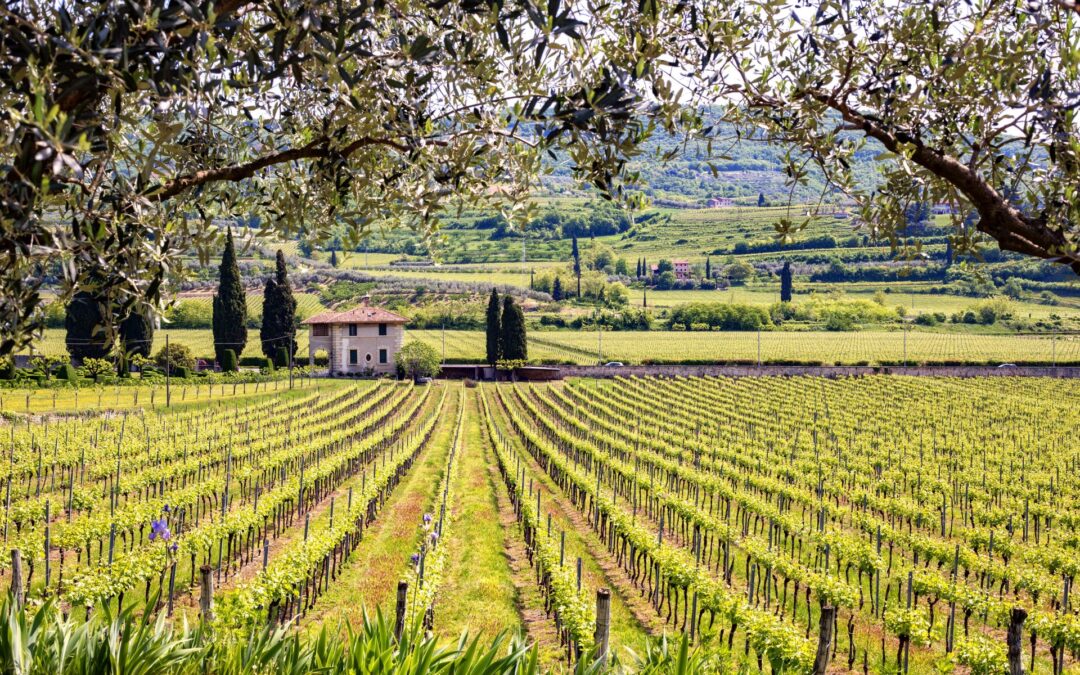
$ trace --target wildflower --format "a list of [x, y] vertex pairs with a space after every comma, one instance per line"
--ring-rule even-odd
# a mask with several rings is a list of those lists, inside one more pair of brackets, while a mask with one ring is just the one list
[[171, 537], [171, 533], [164, 518], [160, 520], [152, 520], [151, 525], [151, 532], [149, 536], [150, 541], [153, 541], [159, 537], [164, 541], [168, 541]]
[[423, 521], [426, 525], [427, 524], [431, 523], [432, 519], [432, 515], [429, 513], [425, 513], [423, 517]]
[[178, 544], [174, 543], [170, 548], [171, 553], [176, 553], [178, 550]]
[[416, 565], [419, 561], [420, 557], [418, 553], [413, 553], [411, 556], [411, 561], [413, 565]]
[[163, 507], [163, 511], [166, 513], [168, 513], [170, 512], [170, 508], [168, 504], [165, 504]]
[[432, 544], [433, 545], [437, 543], [439, 538], [439, 534], [437, 531], [433, 531], [430, 535], [431, 540]]

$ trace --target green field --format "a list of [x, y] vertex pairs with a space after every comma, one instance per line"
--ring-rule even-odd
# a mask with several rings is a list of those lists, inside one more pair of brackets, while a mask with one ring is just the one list
[[[556, 361], [588, 365], [608, 361], [620, 361], [627, 364], [674, 363], [756, 362], [759, 356], [764, 363], [801, 362], [848, 365], [859, 364], [903, 363], [906, 354], [908, 363], [1046, 363], [1080, 363], [1080, 336], [1045, 336], [993, 335], [916, 331], [891, 331], [821, 332], [780, 331], [746, 332], [615, 331], [599, 334], [595, 331], [533, 331], [529, 339], [529, 357], [535, 361]], [[485, 357], [485, 345], [483, 332], [446, 331], [446, 361], [478, 361]], [[442, 333], [438, 331], [414, 331], [407, 331], [407, 339], [423, 340], [442, 351]]]

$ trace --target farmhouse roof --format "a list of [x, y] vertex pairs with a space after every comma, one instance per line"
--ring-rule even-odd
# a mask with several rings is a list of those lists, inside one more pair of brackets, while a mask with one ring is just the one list
[[307, 325], [320, 324], [358, 324], [397, 323], [404, 324], [408, 322], [407, 318], [381, 308], [368, 306], [361, 306], [344, 312], [324, 312], [311, 317], [302, 322]]

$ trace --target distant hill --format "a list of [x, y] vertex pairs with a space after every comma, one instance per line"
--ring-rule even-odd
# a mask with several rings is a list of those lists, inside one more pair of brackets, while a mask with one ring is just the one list
[[[703, 205], [711, 198], [727, 197], [746, 205], [756, 204], [759, 194], [772, 204], [788, 201], [790, 192], [785, 173], [785, 147], [758, 140], [744, 140], [714, 143], [711, 162], [703, 143], [691, 143], [681, 148], [682, 141], [666, 133], [661, 133], [644, 143], [642, 157], [631, 163], [630, 168], [641, 173], [644, 182], [643, 191], [653, 199], [692, 206]], [[545, 186], [553, 195], [584, 191], [573, 181], [570, 160], [561, 159], [552, 163], [553, 174], [545, 180]], [[869, 146], [856, 155], [854, 169], [860, 182], [866, 185], [874, 184], [876, 171], [874, 157], [880, 150]], [[796, 187], [793, 197], [795, 202], [810, 202], [818, 199], [825, 183], [819, 171], [813, 171], [807, 184]], [[718, 124], [719, 138], [735, 138], [735, 129], [729, 124]], [[661, 157], [673, 150], [679, 150], [675, 159], [664, 162]]]

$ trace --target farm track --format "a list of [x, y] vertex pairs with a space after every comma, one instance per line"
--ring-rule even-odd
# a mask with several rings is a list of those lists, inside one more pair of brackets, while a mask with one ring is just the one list
[[431, 490], [445, 466], [453, 436], [453, 424], [457, 414], [457, 396], [450, 396], [437, 424], [434, 438], [422, 452], [402, 483], [391, 494], [378, 512], [376, 519], [365, 526], [363, 538], [327, 592], [317, 600], [313, 609], [309, 610], [303, 622], [308, 625], [348, 623], [359, 627], [365, 611], [372, 615], [378, 610], [388, 617], [394, 616], [392, 603], [397, 581], [402, 576], [410, 554], [415, 549], [420, 536], [419, 524], [425, 512], [430, 511], [436, 497]]
[[[516, 591], [517, 606], [527, 639], [538, 645], [547, 662], [559, 662], [563, 657], [564, 650], [559, 644], [559, 637], [552, 620], [543, 609], [544, 601], [535, 582], [535, 573], [529, 562], [525, 544], [517, 532], [518, 526], [513, 507], [503, 489], [496, 461], [488, 461], [488, 482], [494, 491], [500, 526], [507, 535], [504, 540], [506, 559], [510, 567], [512, 581]], [[485, 458], [494, 460], [490, 446], [485, 442]]]
[[[459, 458], [460, 466], [451, 491], [455, 496], [455, 526], [449, 541], [448, 574], [435, 605], [435, 627], [449, 636], [455, 636], [467, 631], [472, 636], [481, 635], [490, 638], [502, 631], [516, 631], [522, 628], [521, 606], [523, 602], [522, 591], [514, 584], [507, 550], [511, 536], [501, 518], [497, 477], [492, 477], [489, 470], [495, 460], [479, 425], [477, 400], [475, 391], [466, 390], [464, 426]], [[474, 573], [481, 568], [484, 574]]]

